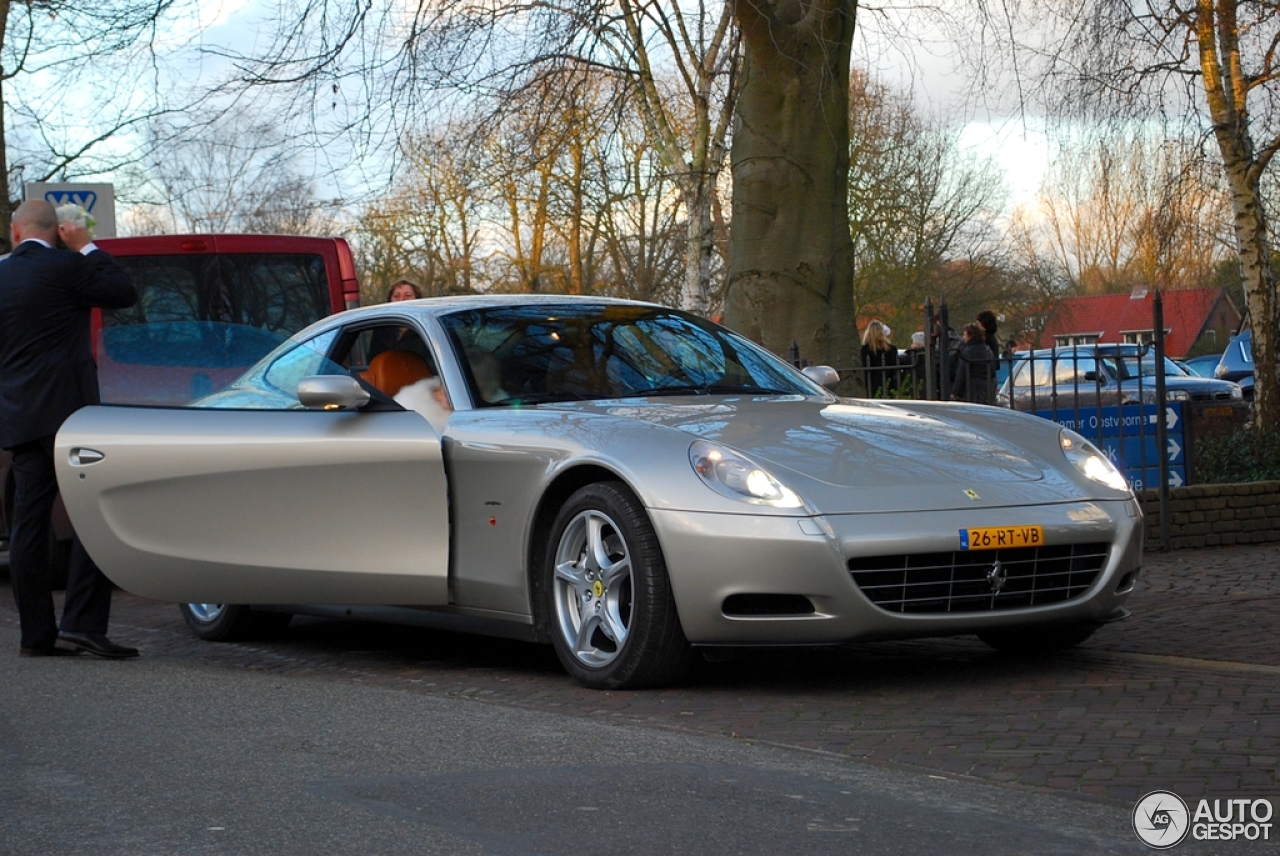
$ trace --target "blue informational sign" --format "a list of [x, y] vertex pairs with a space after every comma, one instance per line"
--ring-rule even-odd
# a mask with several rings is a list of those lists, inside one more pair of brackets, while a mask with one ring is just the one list
[[[1120, 406], [1082, 407], [1078, 411], [1074, 409], [1046, 410], [1036, 411], [1036, 415], [1069, 428], [1096, 442], [1099, 438], [1124, 436], [1135, 437], [1149, 434], [1154, 437], [1156, 433], [1158, 416], [1162, 408], [1158, 404], [1124, 405], [1122, 414]], [[1164, 406], [1167, 430], [1170, 434], [1182, 432], [1182, 408], [1180, 403], [1170, 403]]]
[[[1181, 403], [1169, 403], [1162, 407], [1157, 404], [1093, 407], [1059, 410], [1056, 414], [1051, 410], [1036, 411], [1036, 415], [1072, 429], [1094, 442], [1125, 475], [1135, 490], [1158, 485], [1162, 456], [1169, 464], [1169, 485], [1176, 486], [1186, 485], [1185, 444]], [[1163, 413], [1166, 427], [1166, 444], [1162, 451], [1158, 444], [1158, 423]]]
[[1171, 465], [1183, 465], [1185, 461], [1185, 451], [1181, 433], [1168, 433], [1164, 452], [1161, 456], [1158, 446], [1158, 438], [1153, 434], [1143, 436], [1105, 437], [1098, 443], [1112, 461], [1123, 461], [1126, 467], [1159, 467], [1162, 457]]
[[[1134, 490], [1140, 490], [1159, 486], [1160, 471], [1158, 467], [1150, 467], [1145, 469], [1139, 468], [1124, 468], [1124, 473]], [[1170, 466], [1169, 471], [1169, 487], [1179, 487], [1186, 484], [1186, 471], [1184, 466]]]

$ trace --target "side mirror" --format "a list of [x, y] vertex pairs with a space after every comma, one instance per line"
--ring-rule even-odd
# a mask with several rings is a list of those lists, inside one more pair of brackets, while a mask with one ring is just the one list
[[370, 393], [364, 389], [356, 379], [347, 375], [316, 375], [303, 378], [298, 384], [297, 395], [299, 401], [305, 408], [331, 411], [338, 410], [354, 410], [368, 403], [371, 398]]
[[804, 367], [801, 371], [805, 376], [828, 389], [834, 389], [840, 382], [839, 376], [835, 369], [829, 366], [822, 365]]

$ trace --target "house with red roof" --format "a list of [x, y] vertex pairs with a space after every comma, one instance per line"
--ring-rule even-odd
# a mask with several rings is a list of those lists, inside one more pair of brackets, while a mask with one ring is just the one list
[[[1058, 302], [1038, 340], [1038, 347], [1094, 343], [1135, 343], [1151, 341], [1154, 333], [1153, 310], [1154, 291], [1136, 290], [1131, 293], [1095, 295], [1065, 298]], [[1223, 350], [1242, 321], [1241, 313], [1225, 290], [1220, 288], [1166, 290], [1162, 294], [1166, 354], [1174, 358], [1183, 358], [1194, 350], [1205, 353]]]

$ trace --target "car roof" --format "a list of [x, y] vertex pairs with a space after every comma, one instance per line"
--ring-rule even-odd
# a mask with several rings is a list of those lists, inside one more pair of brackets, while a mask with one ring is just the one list
[[348, 310], [336, 316], [349, 320], [361, 316], [370, 316], [407, 311], [435, 315], [471, 309], [511, 308], [526, 306], [563, 306], [567, 305], [590, 306], [610, 305], [643, 307], [668, 310], [664, 306], [648, 302], [597, 296], [536, 294], [502, 294], [498, 295], [469, 295], [434, 297], [391, 303], [385, 303]]
[[312, 324], [290, 337], [296, 340], [308, 338], [328, 328], [384, 317], [402, 317], [407, 314], [423, 317], [435, 317], [464, 310], [545, 306], [633, 306], [668, 311], [680, 311], [649, 302], [597, 296], [538, 294], [502, 294], [498, 295], [469, 295], [433, 297], [404, 301], [390, 302], [350, 309], [331, 315]]

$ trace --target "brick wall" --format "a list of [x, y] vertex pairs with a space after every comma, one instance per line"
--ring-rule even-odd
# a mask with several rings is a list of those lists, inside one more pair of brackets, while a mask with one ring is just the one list
[[[1280, 542], [1280, 480], [1239, 484], [1198, 485], [1169, 489], [1171, 545], [1173, 549], [1270, 542]], [[1159, 491], [1154, 489], [1137, 492], [1146, 517], [1146, 545], [1148, 549], [1161, 547]]]

